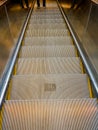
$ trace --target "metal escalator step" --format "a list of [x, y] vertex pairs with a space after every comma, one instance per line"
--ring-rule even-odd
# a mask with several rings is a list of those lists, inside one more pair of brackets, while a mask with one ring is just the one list
[[13, 76], [12, 81], [12, 86], [10, 99], [13, 100], [22, 100], [39, 99], [71, 99], [76, 98], [74, 99], [83, 98], [89, 98], [89, 93], [88, 89], [87, 76], [84, 74], [52, 74], [48, 75], [25, 75]]
[[[48, 4], [46, 6], [49, 8], [53, 9], [54, 8], [57, 9], [58, 7], [57, 3], [55, 2], [56, 3], [51, 2], [53, 3], [49, 2], [51, 3], [48, 2]], [[37, 5], [35, 5], [35, 10], [37, 7]], [[46, 9], [45, 7], [44, 10]], [[52, 7], [52, 8], [51, 8], [51, 7]]]
[[73, 43], [72, 38], [69, 36], [62, 36], [56, 37], [57, 36], [53, 37], [25, 37], [23, 43], [24, 41], [24, 45], [26, 46], [33, 45], [52, 45], [50, 46], [55, 45], [72, 45]]
[[76, 52], [75, 47], [71, 45], [72, 46], [52, 46], [52, 47], [48, 45], [49, 46], [22, 46], [20, 53], [20, 58], [31, 58], [35, 57], [33, 58], [40, 57], [75, 57], [76, 56]]
[[64, 21], [62, 19], [62, 16], [58, 16], [50, 15], [48, 16], [44, 15], [43, 17], [43, 14], [41, 18], [41, 15], [39, 16], [36, 15], [36, 16], [31, 17], [30, 21], [34, 21], [37, 20], [35, 21], [41, 20], [39, 21], [48, 20], [56, 20], [54, 19], [58, 20], [57, 19]]
[[61, 19], [62, 17], [62, 15], [61, 14], [55, 15], [54, 14], [52, 15], [53, 14], [49, 15], [50, 14], [46, 15], [48, 14], [42, 14], [36, 15], [38, 14], [34, 15], [34, 13], [31, 17], [31, 19]]
[[66, 73], [66, 74], [70, 73], [68, 74], [73, 73], [81, 73], [80, 60], [79, 58], [60, 58], [62, 57], [58, 58], [51, 58], [47, 57], [49, 58], [26, 58], [28, 59], [24, 58], [19, 58], [18, 62], [17, 63], [17, 74], [57, 74], [62, 73], [62, 74]]
[[31, 101], [33, 100], [23, 101], [5, 101], [4, 105], [4, 109], [2, 115], [3, 115], [2, 124], [2, 129], [5, 130], [97, 130], [98, 128], [98, 107], [97, 100], [95, 99], [86, 99], [88, 98], [84, 99], [60, 100], [52, 100], [48, 101], [44, 100], [37, 100]]
[[35, 14], [41, 14], [39, 13], [44, 14], [61, 14], [60, 10], [57, 8], [53, 8], [49, 9], [51, 8], [47, 9], [49, 8], [44, 9], [40, 8], [40, 10], [36, 9], [33, 10], [32, 15]]
[[[51, 11], [60, 11], [57, 5], [57, 7], [51, 7], [53, 6], [49, 7], [48, 8], [49, 2], [48, 0], [47, 7], [45, 8], [40, 8], [40, 11], [37, 7], [37, 6], [36, 4], [33, 11], [41, 12], [44, 11], [42, 12]], [[52, 4], [55, 4], [53, 2], [52, 0]], [[56, 3], [55, 3], [56, 5], [58, 4]]]
[[29, 24], [34, 24], [38, 23], [36, 24], [41, 23], [39, 24], [44, 23], [44, 24], [47, 23], [45, 24], [50, 23], [65, 23], [63, 19], [38, 19], [40, 20], [36, 19], [30, 19]]
[[48, 24], [29, 24], [27, 28], [28, 29], [65, 29], [63, 28], [67, 29], [65, 22], [64, 24], [62, 23], [63, 24], [58, 24], [54, 23], [56, 24], [52, 24], [46, 23]]
[[39, 10], [41, 11], [36, 11], [32, 13], [31, 17], [34, 15], [61, 15], [61, 13], [58, 9], [58, 11], [52, 10], [46, 11], [48, 10], [43, 11]]
[[68, 30], [66, 29], [53, 29], [55, 30], [49, 29], [41, 29], [35, 30], [37, 29], [33, 29], [31, 30], [27, 30], [25, 36], [28, 37], [40, 36], [44, 36], [42, 37], [47, 36], [66, 36], [70, 35]]

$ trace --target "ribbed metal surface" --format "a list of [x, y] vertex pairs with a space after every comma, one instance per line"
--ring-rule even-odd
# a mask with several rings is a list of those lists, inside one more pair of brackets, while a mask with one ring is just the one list
[[73, 46], [51, 46], [53, 47], [49, 46], [24, 46], [21, 48], [20, 57], [22, 58], [26, 58], [41, 57], [75, 57], [76, 55], [75, 47]]
[[52, 45], [72, 45], [73, 43], [73, 42], [70, 36], [62, 36], [58, 37], [54, 36], [56, 37], [25, 37], [23, 43], [24, 41], [24, 45], [28, 46], [29, 45], [51, 45], [52, 48]]
[[30, 22], [28, 23], [32, 24], [35, 23], [33, 24], [38, 23], [64, 23], [64, 20], [62, 19], [40, 19], [38, 20], [34, 19], [30, 19]]
[[56, 74], [52, 74], [48, 75], [35, 75], [19, 76], [15, 76], [12, 78], [12, 82], [11, 99], [14, 100], [24, 100], [29, 99], [27, 100], [34, 99], [65, 99], [82, 98], [87, 98], [89, 97], [89, 93], [88, 89], [87, 76], [83, 74], [64, 74], [60, 74], [54, 75]]
[[44, 37], [47, 36], [64, 36], [69, 35], [69, 33], [67, 29], [54, 29], [56, 30], [48, 29], [40, 29], [36, 30], [36, 29], [33, 30], [34, 29], [26, 31], [25, 37], [26, 35], [26, 37], [30, 37], [39, 36], [37, 37], [44, 36]]
[[34, 8], [32, 15], [35, 14], [33, 15], [37, 14], [41, 14], [39, 15], [46, 14], [51, 14], [49, 15], [53, 14], [51, 15], [55, 14], [53, 15], [60, 14], [61, 14], [60, 10], [57, 8], [49, 8], [47, 7], [46, 9], [42, 8], [40, 8], [40, 10], [36, 8]]
[[54, 100], [48, 101], [44, 100], [38, 101], [6, 101], [4, 105], [3, 119], [3, 123], [2, 128], [4, 130], [97, 130], [98, 128], [98, 108], [97, 101], [94, 99], [82, 99], [78, 100]]
[[[51, 10], [52, 9], [46, 10], [48, 9], [44, 10], [46, 9], [40, 10], [42, 9], [38, 10], [39, 9], [35, 10], [34, 10], [32, 14], [33, 15], [61, 15], [61, 12], [58, 10], [53, 9]], [[31, 15], [31, 17], [32, 17], [32, 16]]]
[[[37, 5], [35, 5], [32, 15], [34, 13], [42, 12], [46, 13], [44, 12], [49, 12], [53, 13], [56, 12], [54, 13], [58, 12], [61, 13], [61, 12], [58, 7], [59, 6], [55, 7], [50, 6], [52, 7], [48, 7], [48, 4], [46, 8], [40, 8], [40, 11], [37, 7]], [[57, 3], [56, 4], [57, 6]], [[55, 12], [53, 12], [53, 11], [54, 11]]]
[[51, 14], [52, 15], [46, 14], [40, 14], [42, 15], [38, 14], [40, 15], [36, 14], [34, 16], [34, 13], [31, 17], [32, 21], [34, 19], [38, 20], [41, 19], [62, 19], [62, 15], [60, 14], [55, 15], [57, 14], [54, 14], [53, 15]]
[[67, 29], [66, 24], [58, 24], [54, 23], [54, 24], [49, 23], [51, 24], [48, 23], [46, 24], [32, 24], [34, 25], [30, 24], [29, 24], [27, 29], [29, 30], [34, 29], [44, 29], [42, 28], [47, 29], [65, 29], [63, 28]]
[[64, 73], [68, 74], [69, 72], [69, 74], [72, 73], [81, 73], [80, 62], [81, 61], [77, 58], [26, 58], [28, 59], [24, 58], [20, 58], [18, 61], [17, 66], [17, 74], [56, 74], [61, 73], [65, 74]]

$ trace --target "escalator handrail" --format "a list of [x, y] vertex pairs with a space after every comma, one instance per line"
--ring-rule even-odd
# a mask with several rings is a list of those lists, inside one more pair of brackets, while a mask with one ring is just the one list
[[74, 30], [71, 25], [67, 17], [59, 3], [59, 1], [57, 0], [58, 5], [61, 12], [68, 27], [72, 37], [74, 41], [78, 51], [79, 51], [80, 56], [86, 69], [91, 81], [93, 85], [96, 96], [98, 99], [98, 82], [97, 73], [94, 68], [89, 59], [83, 47], [82, 46], [82, 45]]
[[2, 105], [5, 99], [6, 91], [7, 91], [9, 82], [14, 68], [17, 58], [21, 45], [22, 40], [24, 36], [25, 32], [29, 19], [34, 7], [35, 0], [34, 0], [32, 4], [32, 6], [28, 13], [28, 14], [21, 30], [21, 32], [15, 47], [7, 64], [7, 67], [2, 77], [0, 84], [0, 89], [1, 87], [0, 92], [0, 108], [2, 108]]

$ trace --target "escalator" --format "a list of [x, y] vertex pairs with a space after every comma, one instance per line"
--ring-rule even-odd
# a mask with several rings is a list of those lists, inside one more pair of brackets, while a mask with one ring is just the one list
[[98, 130], [98, 107], [96, 98], [92, 98], [91, 89], [90, 84], [89, 86], [88, 76], [83, 70], [82, 62], [80, 58], [77, 54], [77, 50], [74, 45], [72, 38], [58, 6], [56, 1], [47, 0], [47, 8], [37, 8], [37, 5], [35, 3], [34, 9], [31, 15], [24, 37], [17, 61], [15, 65], [16, 72], [12, 76], [9, 87], [8, 92], [8, 99], [10, 100], [5, 100], [1, 113], [2, 117], [1, 129], [4, 130]]

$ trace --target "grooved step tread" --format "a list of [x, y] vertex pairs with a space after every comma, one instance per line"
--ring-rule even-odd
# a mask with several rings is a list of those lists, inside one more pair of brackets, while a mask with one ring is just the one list
[[64, 36], [66, 37], [62, 36], [58, 37], [54, 36], [56, 37], [25, 37], [23, 43], [24, 41], [24, 45], [28, 46], [29, 45], [51, 45], [52, 48], [52, 45], [72, 45], [73, 43], [73, 42], [70, 36]]
[[48, 75], [27, 75], [25, 76], [21, 75], [17, 76], [13, 76], [12, 81], [11, 99], [14, 100], [21, 100], [38, 99], [65, 99], [82, 98], [89, 98], [88, 84], [87, 81], [87, 75], [83, 74], [64, 74], [60, 74], [54, 75], [56, 74], [52, 74]]
[[67, 29], [66, 24], [55, 24], [57, 23], [52, 24], [46, 23], [48, 24], [29, 24], [27, 28], [28, 29], [65, 29], [63, 28]]
[[52, 14], [51, 15], [47, 14], [38, 14], [40, 15], [36, 14], [38, 15], [34, 14], [31, 16], [31, 19], [37, 19], [35, 20], [40, 19], [62, 19], [62, 15], [60, 14], [56, 15]]
[[53, 10], [55, 9], [51, 10], [39, 10], [41, 11], [36, 10], [33, 12], [31, 16], [36, 15], [61, 15], [61, 12], [58, 10]]
[[[58, 7], [54, 7], [50, 6], [52, 7], [40, 8], [40, 11], [36, 6], [34, 9], [32, 13], [32, 14], [36, 12], [40, 12], [38, 13], [45, 12], [49, 12], [53, 13], [56, 12], [60, 12], [59, 8]], [[53, 2], [52, 3], [53, 5]], [[49, 4], [49, 3], [48, 2], [48, 4]]]
[[38, 20], [34, 19], [30, 19], [29, 23], [31, 24], [35, 23], [33, 24], [38, 23], [45, 23], [43, 24], [48, 23], [64, 23], [64, 20], [62, 19], [42, 19]]
[[80, 60], [79, 58], [63, 58], [59, 57], [61, 58], [26, 58], [28, 59], [24, 58], [20, 58], [17, 63], [17, 74], [54, 74], [63, 73], [61, 74], [67, 73], [65, 74], [72, 73], [81, 73]]
[[2, 129], [5, 130], [97, 130], [98, 128], [98, 109], [97, 100], [95, 99], [75, 99], [70, 100], [49, 100], [51, 101], [43, 100], [37, 100], [31, 101], [33, 100], [25, 101], [5, 101], [4, 106], [2, 125]]
[[66, 36], [70, 35], [68, 30], [66, 29], [53, 29], [55, 30], [49, 29], [41, 29], [35, 30], [37, 29], [33, 29], [31, 30], [27, 30], [25, 36], [26, 37], [32, 37], [39, 36], [37, 37], [44, 36], [42, 37], [47, 36]]
[[26, 58], [41, 57], [75, 57], [76, 55], [76, 51], [74, 46], [51, 46], [53, 47], [49, 46], [22, 46], [20, 53], [19, 57], [20, 56], [22, 58]]

